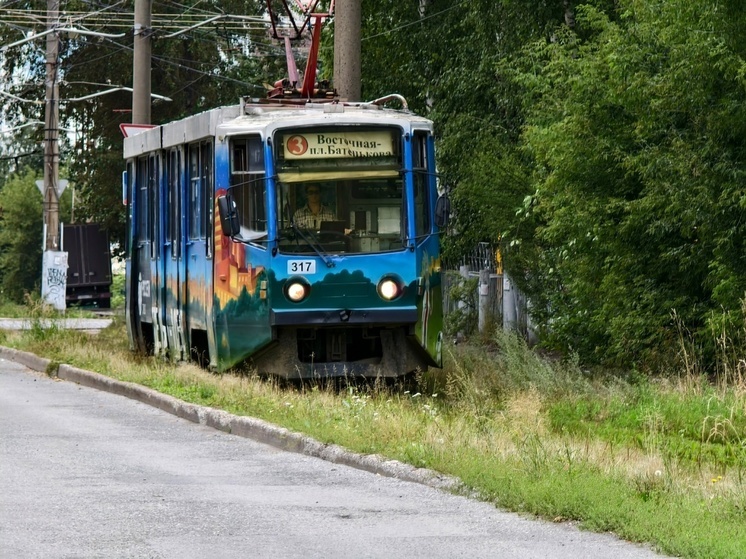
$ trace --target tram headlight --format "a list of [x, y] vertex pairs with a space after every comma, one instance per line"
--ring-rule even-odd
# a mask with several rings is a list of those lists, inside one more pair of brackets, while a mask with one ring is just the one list
[[300, 302], [306, 298], [310, 292], [310, 285], [299, 280], [290, 280], [286, 285], [285, 290], [285, 294], [288, 299], [293, 302]]
[[390, 301], [399, 297], [403, 291], [401, 284], [396, 278], [386, 277], [379, 282], [377, 289], [379, 294], [384, 300]]

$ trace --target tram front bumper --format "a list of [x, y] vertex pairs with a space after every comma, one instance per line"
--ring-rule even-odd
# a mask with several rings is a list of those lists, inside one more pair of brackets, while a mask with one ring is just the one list
[[270, 325], [275, 326], [294, 326], [323, 325], [328, 326], [363, 325], [415, 324], [418, 320], [418, 310], [412, 306], [404, 308], [376, 309], [329, 309], [297, 310], [293, 309], [285, 310], [272, 310], [270, 316]]

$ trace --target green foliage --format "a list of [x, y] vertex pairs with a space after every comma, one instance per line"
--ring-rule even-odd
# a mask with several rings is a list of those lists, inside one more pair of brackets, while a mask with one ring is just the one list
[[500, 243], [507, 269], [530, 296], [547, 344], [577, 353], [583, 360], [618, 365], [637, 363], [648, 369], [670, 368], [680, 349], [678, 330], [683, 323], [709, 357], [716, 355], [711, 330], [724, 328], [733, 340], [742, 334], [743, 316], [740, 301], [746, 291], [744, 211], [744, 73], [744, 9], [739, 2], [632, 0], [576, 3], [510, 1], [455, 3], [435, 0], [416, 5], [393, 2], [363, 3], [363, 89], [365, 99], [396, 91], [405, 95], [414, 109], [436, 120], [439, 168], [453, 188], [455, 236], [446, 242], [447, 256], [457, 256], [483, 240]]
[[722, 396], [711, 389], [702, 394], [684, 394], [653, 390], [643, 384], [624, 393], [613, 392], [607, 399], [586, 396], [575, 399], [565, 399], [553, 403], [547, 411], [553, 430], [583, 437], [597, 437], [617, 445], [638, 446], [646, 452], [654, 451], [661, 452], [676, 466], [696, 467], [704, 463], [712, 464], [716, 470], [725, 471], [733, 468], [737, 472], [746, 473], [746, 411], [740, 406], [744, 403], [730, 394]]
[[120, 309], [124, 308], [125, 302], [125, 273], [117, 273], [112, 275], [111, 296], [111, 300], [110, 305], [112, 309]]
[[[43, 235], [42, 197], [36, 185], [39, 175], [32, 170], [24, 167], [20, 172], [9, 177], [0, 191], [0, 293], [2, 297], [17, 303], [24, 303], [26, 294], [38, 291], [41, 278]], [[71, 193], [67, 190], [60, 199], [60, 216], [63, 222], [69, 217], [71, 202]]]
[[37, 290], [41, 276], [42, 246], [43, 242], [42, 197], [35, 184], [38, 177], [33, 171], [27, 169], [8, 180], [0, 193], [0, 269], [0, 289], [3, 296], [16, 302], [22, 302], [25, 293]]
[[[157, 29], [152, 48], [152, 93], [172, 98], [173, 102], [153, 101], [152, 122], [158, 124], [227, 104], [236, 104], [241, 95], [260, 96], [264, 94], [263, 82], [272, 83], [286, 74], [282, 46], [270, 44], [263, 30], [250, 31], [206, 26], [173, 38], [164, 38], [163, 29]], [[77, 183], [76, 217], [80, 222], [90, 218], [108, 230], [112, 242], [122, 242], [125, 222], [124, 209], [121, 202], [122, 140], [119, 124], [131, 122], [132, 93], [123, 90], [96, 97], [86, 102], [68, 102], [60, 105], [60, 125], [78, 131], [77, 135], [60, 135], [61, 155], [69, 170], [69, 178]], [[131, 88], [133, 69], [132, 56], [133, 34], [120, 38], [71, 37], [63, 33], [60, 37], [60, 98], [68, 99], [86, 96], [118, 85]], [[1, 63], [5, 76], [21, 76], [22, 86], [11, 88], [13, 94], [25, 99], [40, 101], [44, 99], [44, 86], [30, 87], [32, 83], [43, 84], [45, 77], [44, 40], [27, 43], [4, 52]], [[224, 0], [208, 7], [197, 0], [188, 0], [178, 4], [164, 3], [155, 9], [154, 28], [170, 14], [176, 22], [183, 13], [208, 10], [244, 16], [261, 15], [263, 3], [258, 0]], [[117, 34], [132, 24], [133, 0], [128, 0], [106, 8], [107, 23], [96, 22], [96, 32]], [[18, 123], [34, 119], [44, 121], [44, 104], [26, 104], [10, 100], [0, 108], [4, 122]], [[0, 25], [0, 43], [8, 44], [27, 36], [29, 27]], [[15, 9], [42, 12], [47, 8], [44, 0], [22, 0], [13, 4]], [[90, 3], [79, 0], [70, 0], [64, 5], [64, 10], [87, 12], [91, 10]], [[43, 141], [43, 126], [33, 129], [34, 146]], [[42, 19], [33, 30], [37, 33], [44, 30]]]
[[[446, 257], [455, 257], [482, 241], [500, 244], [507, 271], [529, 295], [546, 344], [578, 355], [585, 361], [660, 370], [671, 366], [680, 351], [679, 329], [685, 327], [711, 363], [718, 353], [714, 340], [724, 336], [737, 346], [746, 341], [742, 300], [746, 291], [746, 194], [744, 190], [746, 145], [746, 7], [738, 0], [588, 0], [582, 3], [553, 0], [495, 0], [399, 2], [395, 0], [362, 1], [362, 90], [364, 100], [395, 92], [406, 96], [411, 109], [435, 120], [439, 171], [453, 193], [453, 236], [445, 242]], [[153, 123], [165, 122], [236, 100], [241, 94], [263, 95], [263, 84], [285, 76], [282, 46], [268, 46], [267, 37], [205, 27], [178, 38], [154, 41], [153, 90], [175, 101], [153, 104]], [[118, 124], [129, 120], [130, 93], [122, 92], [61, 106], [62, 125], [83, 131], [72, 140], [63, 134], [63, 156], [70, 153], [69, 178], [76, 182], [78, 218], [91, 218], [109, 228], [113, 242], [121, 238], [125, 219], [120, 202], [121, 140]], [[131, 35], [120, 40], [61, 37], [61, 98], [90, 95], [93, 83], [132, 84]], [[7, 77], [19, 71], [28, 83], [44, 81], [43, 40], [6, 51], [2, 61]], [[43, 106], [9, 101], [1, 108], [6, 123], [42, 117]], [[224, 13], [261, 14], [261, 1], [230, 0], [220, 4]], [[322, 72], [331, 77], [333, 23], [325, 31]], [[28, 128], [18, 142], [36, 152], [43, 130]], [[132, 10], [131, 0], [108, 10], [114, 24]], [[21, 39], [22, 31], [4, 25], [0, 38], [5, 44]], [[17, 8], [45, 9], [42, 0], [23, 0]], [[13, 90], [23, 97], [42, 99], [40, 91]], [[183, 13], [184, 5], [159, 7], [159, 12]], [[74, 0], [65, 9], [88, 9], [86, 3]], [[1, 168], [13, 171], [19, 162], [8, 158]]]
[[479, 277], [465, 278], [458, 273], [448, 271], [449, 299], [455, 304], [455, 308], [450, 309], [445, 318], [444, 328], [448, 334], [454, 336], [458, 334], [469, 336], [476, 328], [478, 319], [477, 312], [477, 289]]
[[746, 112], [746, 93], [743, 87], [742, 28], [734, 21], [746, 22], [745, 10], [729, 2], [724, 9], [704, 1], [632, 1], [621, 2], [618, 20], [589, 5], [577, 6], [577, 33], [559, 28], [553, 41], [540, 41], [527, 48], [514, 79], [531, 94], [524, 97], [527, 119], [522, 143], [535, 162], [532, 176], [533, 192], [530, 205], [523, 214], [525, 226], [534, 228], [525, 259], [533, 264], [522, 276], [543, 322], [551, 327], [552, 341], [565, 348], [573, 348], [585, 358], [619, 364], [638, 362], [652, 368], [666, 367], [679, 348], [672, 311], [695, 333], [704, 332], [711, 312], [719, 307], [740, 312], [740, 300], [745, 292], [743, 196]]

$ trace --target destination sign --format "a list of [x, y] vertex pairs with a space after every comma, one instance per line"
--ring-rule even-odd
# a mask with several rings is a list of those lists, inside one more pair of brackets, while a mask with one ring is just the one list
[[290, 134], [284, 135], [284, 153], [286, 160], [342, 158], [381, 157], [394, 155], [392, 135], [386, 131], [372, 132], [337, 132]]

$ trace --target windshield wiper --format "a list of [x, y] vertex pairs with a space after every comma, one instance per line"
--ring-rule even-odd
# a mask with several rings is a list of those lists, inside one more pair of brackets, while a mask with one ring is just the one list
[[304, 231], [295, 224], [294, 220], [291, 220], [290, 223], [293, 230], [309, 245], [324, 262], [326, 266], [330, 268], [335, 266], [329, 254], [324, 251], [321, 245], [317, 244], [313, 235], [311, 235]]

